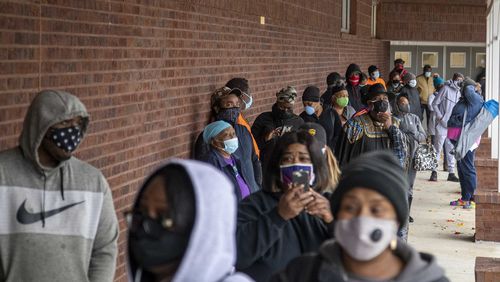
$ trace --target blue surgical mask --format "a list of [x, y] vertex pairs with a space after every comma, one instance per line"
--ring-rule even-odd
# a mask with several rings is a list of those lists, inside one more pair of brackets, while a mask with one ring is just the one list
[[305, 112], [309, 115], [312, 115], [316, 112], [315, 111], [314, 107], [310, 106], [305, 106], [304, 108]]
[[428, 78], [431, 76], [431, 72], [425, 72], [424, 75], [427, 79]]
[[374, 81], [375, 80], [379, 78], [380, 76], [380, 75], [379, 71], [376, 71], [372, 73], [372, 77]]
[[225, 151], [230, 154], [233, 154], [237, 150], [239, 145], [238, 138], [237, 137], [227, 140], [224, 141], [224, 151]]

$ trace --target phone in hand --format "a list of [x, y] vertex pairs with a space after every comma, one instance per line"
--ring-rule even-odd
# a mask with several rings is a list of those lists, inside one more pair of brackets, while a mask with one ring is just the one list
[[303, 185], [304, 192], [307, 192], [309, 189], [309, 172], [307, 171], [294, 171], [292, 175], [292, 180], [295, 185]]

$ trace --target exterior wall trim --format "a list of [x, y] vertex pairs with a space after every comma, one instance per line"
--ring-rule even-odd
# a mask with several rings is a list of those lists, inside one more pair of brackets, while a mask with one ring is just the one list
[[486, 43], [478, 42], [455, 42], [433, 41], [395, 41], [391, 40], [389, 45], [393, 45], [414, 46], [447, 46], [468, 47], [486, 47]]

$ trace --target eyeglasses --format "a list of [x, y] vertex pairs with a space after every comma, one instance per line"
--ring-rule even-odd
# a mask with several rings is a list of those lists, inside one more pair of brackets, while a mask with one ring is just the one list
[[143, 232], [148, 235], [154, 238], [159, 238], [164, 231], [172, 231], [174, 224], [173, 220], [170, 216], [162, 215], [155, 219], [141, 212], [137, 211], [129, 211], [124, 213], [125, 218], [128, 226], [131, 233]]

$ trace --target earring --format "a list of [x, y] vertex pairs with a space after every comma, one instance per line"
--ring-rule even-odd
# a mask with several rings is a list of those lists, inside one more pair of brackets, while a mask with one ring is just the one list
[[397, 239], [393, 239], [390, 243], [390, 249], [393, 251], [395, 251], [397, 247]]

